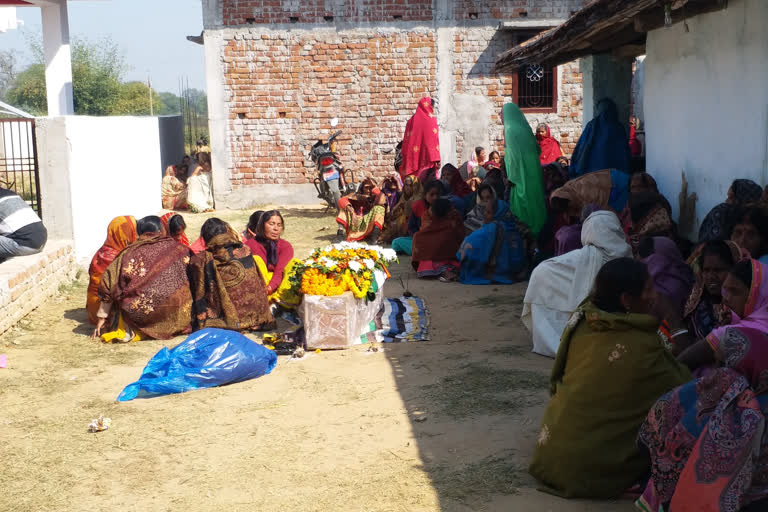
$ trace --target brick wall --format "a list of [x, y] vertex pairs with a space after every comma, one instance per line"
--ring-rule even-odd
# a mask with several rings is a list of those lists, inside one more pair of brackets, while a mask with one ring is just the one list
[[71, 242], [49, 241], [42, 253], [34, 255], [11, 259], [0, 265], [0, 309], [3, 313], [0, 317], [0, 335], [29, 313], [41, 305], [58, 291], [60, 285], [68, 283], [74, 279], [77, 268]]
[[224, 51], [225, 89], [228, 98], [231, 150], [235, 164], [231, 175], [232, 185], [285, 184], [308, 183], [315, 177], [307, 154], [310, 146], [319, 136], [326, 140], [331, 130], [330, 119], [340, 117], [339, 148], [345, 167], [379, 174], [392, 170], [393, 148], [401, 138], [404, 126], [421, 97], [430, 95], [434, 80], [435, 56], [434, 34], [426, 32], [406, 32], [376, 35], [356, 33], [313, 32], [309, 33], [276, 33], [257, 35], [244, 34], [228, 43]]
[[[450, 116], [440, 115], [441, 134], [450, 133], [457, 154], [445, 157], [464, 162], [476, 144], [503, 148], [503, 130], [498, 115], [504, 103], [514, 99], [513, 76], [491, 73], [497, 55], [514, 45], [515, 32], [499, 29], [499, 20], [522, 18], [564, 18], [581, 6], [582, 0], [499, 0], [487, 2], [456, 0], [439, 16], [432, 9], [432, 0], [332, 0], [301, 2], [297, 0], [219, 0], [223, 22], [221, 43], [215, 50], [221, 67], [225, 108], [227, 157], [219, 161], [229, 163], [228, 179], [233, 188], [278, 184], [295, 185], [311, 183], [315, 173], [306, 153], [318, 137], [328, 139], [331, 118], [339, 117], [341, 134], [339, 148], [345, 167], [379, 176], [393, 171], [393, 148], [402, 136], [405, 125], [421, 96], [444, 97], [448, 86], [451, 105], [440, 105], [441, 113], [450, 109]], [[577, 62], [560, 67], [557, 113], [527, 115], [532, 126], [546, 121], [569, 155], [581, 132], [581, 78]], [[439, 51], [447, 22], [450, 56]], [[450, 85], [437, 69], [450, 59]], [[436, 21], [438, 17], [454, 17], [454, 21]]]
[[225, 26], [234, 26], [246, 24], [269, 24], [312, 23], [325, 24], [338, 20], [355, 23], [368, 22], [411, 21], [429, 21], [433, 20], [432, 0], [358, 0], [354, 1], [332, 0], [229, 0], [223, 3], [223, 21]]
[[574, 12], [580, 9], [585, 2], [581, 0], [455, 0], [454, 5], [454, 16], [456, 20], [483, 19], [503, 19], [527, 17], [534, 18], [567, 18]]

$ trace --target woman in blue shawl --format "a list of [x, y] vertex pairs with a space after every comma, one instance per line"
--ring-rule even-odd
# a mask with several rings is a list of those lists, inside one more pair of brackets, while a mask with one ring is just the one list
[[465, 222], [465, 227], [469, 233], [458, 251], [457, 258], [460, 262], [460, 281], [464, 284], [488, 284], [495, 283], [510, 284], [516, 282], [526, 268], [527, 252], [523, 237], [518, 228], [523, 226], [518, 225], [506, 202], [498, 200], [492, 185], [482, 183], [477, 192], [477, 204], [469, 213]]
[[571, 179], [593, 172], [606, 169], [615, 169], [627, 173], [631, 171], [631, 156], [626, 128], [619, 120], [617, 106], [612, 100], [605, 98], [598, 102], [596, 109], [596, 115], [585, 127], [580, 137], [571, 159], [569, 174]]

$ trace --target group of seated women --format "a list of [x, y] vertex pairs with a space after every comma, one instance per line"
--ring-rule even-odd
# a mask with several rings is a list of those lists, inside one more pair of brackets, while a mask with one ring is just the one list
[[192, 245], [186, 237], [184, 218], [172, 212], [163, 217], [148, 216], [137, 221], [131, 216], [118, 217], [109, 224], [106, 241], [93, 258], [89, 271], [90, 276], [86, 305], [90, 322], [96, 326], [94, 337], [99, 336], [105, 341], [136, 341], [147, 338], [166, 339], [207, 327], [215, 327], [241, 331], [271, 329], [274, 325], [272, 304], [290, 308], [297, 304], [296, 297], [291, 296], [287, 276], [293, 261], [293, 248], [282, 237], [284, 222], [279, 210], [253, 213], [243, 237], [225, 222], [217, 218], [210, 218], [202, 225], [200, 238]]
[[[628, 256], [607, 261], [597, 273], [592, 291], [566, 323], [551, 375], [550, 385], [551, 401], [546, 408], [529, 471], [554, 493], [565, 497], [615, 498], [628, 494], [642, 511], [755, 511], [768, 509], [768, 434], [765, 429], [768, 401], [768, 266], [747, 256], [729, 241], [708, 242], [697, 254], [699, 270], [695, 292], [682, 314], [658, 287], [648, 264]], [[698, 310], [702, 317], [691, 321], [690, 312]]]
[[[748, 180], [735, 180], [724, 203], [714, 208], [702, 223], [699, 246], [691, 251], [672, 221], [669, 203], [658, 191], [654, 180], [647, 174], [614, 177], [611, 170], [588, 173], [554, 190], [551, 199], [568, 201], [558, 207], [572, 219], [580, 208], [579, 222], [560, 228], [556, 242], [558, 256], [542, 261], [532, 273], [523, 306], [523, 323], [532, 331], [534, 351], [555, 358], [550, 381], [551, 400], [545, 412], [530, 472], [556, 494], [568, 497], [616, 498], [626, 493], [637, 499], [637, 506], [646, 512], [698, 510], [768, 510], [768, 434], [764, 428], [768, 405], [768, 317], [768, 219], [760, 186]], [[625, 200], [603, 189], [618, 181], [629, 183]]]
[[212, 188], [211, 165], [211, 157], [209, 152], [198, 152], [194, 158], [185, 155], [183, 162], [177, 165], [167, 166], [161, 185], [162, 208], [170, 210], [182, 210], [187, 209], [193, 213], [212, 211], [214, 207]]
[[476, 183], [474, 191], [470, 185], [476, 178], [476, 174], [465, 180], [457, 168], [450, 164], [444, 165], [438, 176], [432, 177], [424, 184], [415, 174], [401, 179], [398, 173], [384, 180], [380, 188], [372, 178], [364, 179], [356, 193], [341, 197], [337, 219], [339, 239], [386, 244], [391, 243], [395, 250], [412, 256], [412, 261], [419, 277], [453, 281], [460, 280], [467, 284], [512, 283], [524, 276], [528, 260], [527, 229], [510, 211], [509, 203], [499, 197], [507, 185], [503, 179], [494, 179], [501, 171], [494, 160], [490, 160], [483, 178]]

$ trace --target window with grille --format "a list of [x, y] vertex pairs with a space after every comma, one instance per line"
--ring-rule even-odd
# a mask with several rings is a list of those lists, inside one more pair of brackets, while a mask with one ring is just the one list
[[[558, 71], [557, 67], [530, 64], [519, 69], [514, 76], [513, 100], [523, 111], [534, 113], [556, 113], [558, 105]], [[518, 45], [536, 36], [540, 31], [519, 30], [514, 33], [513, 40], [514, 44]]]
[[519, 69], [517, 73], [517, 104], [522, 110], [557, 111], [557, 69], [553, 67], [543, 67], [536, 64], [532, 64]]

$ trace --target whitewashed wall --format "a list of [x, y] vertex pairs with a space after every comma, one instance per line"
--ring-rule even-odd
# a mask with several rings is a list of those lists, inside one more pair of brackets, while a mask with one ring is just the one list
[[74, 240], [76, 261], [86, 264], [105, 239], [107, 225], [113, 218], [122, 215], [132, 215], [138, 218], [157, 213], [161, 208], [160, 185], [161, 151], [157, 117], [102, 117], [68, 116], [56, 118], [45, 118], [37, 120], [37, 131], [43, 213], [43, 220], [49, 230], [50, 238], [70, 238]]
[[682, 171], [687, 177], [690, 192], [698, 194], [695, 231], [711, 208], [724, 200], [731, 182], [736, 178], [749, 178], [762, 185], [768, 183], [768, 26], [768, 0], [730, 0], [725, 10], [698, 16], [688, 20], [688, 32], [682, 23], [652, 31], [648, 35], [644, 90], [644, 107], [648, 170], [657, 180], [663, 193], [669, 198], [677, 217]]

